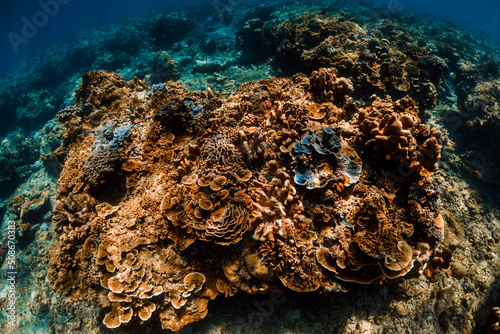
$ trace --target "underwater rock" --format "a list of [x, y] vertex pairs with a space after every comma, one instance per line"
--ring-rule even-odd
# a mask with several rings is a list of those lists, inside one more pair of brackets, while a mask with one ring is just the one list
[[[159, 319], [163, 327], [175, 331], [207, 316], [209, 302], [219, 295], [231, 296], [238, 292], [262, 294], [282, 286], [297, 292], [338, 292], [356, 288], [356, 284], [381, 283], [400, 277], [414, 277], [426, 271], [428, 263], [443, 255], [444, 221], [438, 209], [439, 196], [430, 175], [436, 171], [440, 149], [438, 131], [420, 123], [416, 105], [409, 97], [393, 102], [374, 98], [371, 105], [362, 107], [350, 98], [355, 86], [332, 69], [320, 69], [309, 77], [276, 78], [246, 83], [227, 98], [210, 90], [200, 92], [188, 90], [178, 83], [170, 82], [152, 87], [138, 79], [127, 82], [117, 74], [103, 71], [86, 73], [76, 95], [76, 104], [57, 118], [68, 129], [57, 156], [65, 163], [58, 182], [60, 187], [52, 217], [58, 238], [51, 251], [49, 276], [52, 287], [72, 300], [92, 300], [108, 310], [102, 321], [109, 328]], [[397, 173], [401, 162], [410, 165], [417, 172], [404, 176], [396, 191], [386, 173]], [[419, 159], [427, 147], [432, 147], [435, 153]]]
[[36, 169], [36, 162], [40, 155], [40, 143], [38, 137], [31, 135], [26, 135], [21, 131], [15, 131], [6, 136], [0, 143], [0, 167], [2, 168], [2, 172], [0, 176], [0, 195], [5, 195], [9, 194], [18, 186], [20, 182], [26, 180]]
[[143, 32], [136, 27], [132, 26], [125, 26], [118, 29], [112, 33], [107, 36], [103, 36], [102, 47], [107, 50], [114, 53], [122, 53], [134, 55], [138, 53], [142, 46], [143, 41], [145, 37]]
[[468, 113], [467, 118], [463, 125], [463, 132], [469, 137], [474, 137], [475, 140], [484, 142], [493, 140], [498, 133], [498, 127], [500, 123], [500, 106], [497, 104], [500, 99], [500, 80], [492, 80], [488, 81], [479, 82], [459, 101]]
[[194, 66], [193, 69], [192, 73], [211, 73], [218, 72], [226, 70], [229, 66], [230, 65], [230, 61], [218, 59], [217, 59], [212, 60], [196, 61]]
[[25, 96], [23, 98], [22, 106], [19, 107], [17, 111], [18, 123], [24, 130], [31, 131], [46, 123], [49, 120], [53, 118], [61, 101], [58, 101], [56, 97], [52, 93], [47, 90], [40, 90], [31, 92]]
[[165, 82], [169, 80], [178, 80], [180, 77], [178, 66], [168, 53], [163, 51], [159, 51], [154, 53], [150, 56], [149, 64], [151, 76], [148, 78], [151, 83]]
[[388, 34], [359, 24], [337, 15], [322, 13], [297, 14], [289, 18], [263, 21], [258, 18], [250, 18], [239, 31], [237, 37], [237, 44], [246, 58], [255, 61], [272, 58], [275, 69], [289, 75], [299, 72], [309, 73], [322, 67], [335, 67], [340, 75], [351, 78], [358, 91], [356, 98], [368, 97], [373, 94], [388, 95], [398, 99], [408, 94], [413, 98], [421, 109], [433, 107], [437, 100], [437, 89], [442, 75], [447, 68], [446, 61], [435, 55], [430, 55], [426, 49], [412, 44], [390, 41]]
[[452, 121], [457, 122], [458, 131], [466, 138], [464, 145], [469, 152], [464, 154], [463, 168], [465, 173], [485, 185], [498, 187], [500, 184], [500, 153], [492, 143], [500, 141], [499, 131], [500, 125], [500, 106], [498, 102], [500, 99], [500, 80], [490, 80], [478, 82], [471, 87], [465, 85], [457, 89], [458, 101], [460, 108], [460, 114], [455, 114], [450, 117]]
[[273, 50], [272, 43], [272, 39], [269, 38], [270, 33], [263, 30], [265, 26], [265, 22], [258, 18], [254, 18], [246, 21], [244, 25], [239, 30], [236, 37], [236, 44], [243, 52], [243, 54], [247, 61], [262, 61], [269, 57], [269, 55]]
[[179, 12], [177, 13], [169, 13], [159, 14], [151, 20], [147, 28], [148, 33], [148, 37], [152, 39], [152, 44], [161, 49], [167, 49], [173, 45], [176, 42], [180, 41], [197, 26], [193, 19], [186, 16], [185, 13]]

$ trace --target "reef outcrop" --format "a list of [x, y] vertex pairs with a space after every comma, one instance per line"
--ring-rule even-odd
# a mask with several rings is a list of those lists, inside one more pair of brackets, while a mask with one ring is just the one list
[[[362, 89], [365, 98], [373, 94], [383, 96], [388, 95], [398, 99], [410, 94], [421, 109], [433, 107], [436, 103], [441, 76], [448, 67], [445, 60], [435, 55], [431, 55], [426, 48], [410, 43], [410, 37], [388, 21], [378, 29], [369, 29], [363, 24], [356, 23], [357, 19], [347, 20], [341, 16], [321, 12], [293, 15], [287, 19], [263, 20], [256, 18], [249, 19], [240, 29], [236, 37], [237, 44], [247, 59], [255, 61], [272, 57], [272, 63], [277, 71], [290, 75], [298, 72], [309, 73], [322, 67], [336, 67], [340, 75], [351, 78], [356, 86]], [[391, 40], [397, 34], [403, 35]], [[364, 97], [356, 94], [356, 98]]]
[[498, 102], [500, 98], [500, 80], [484, 80], [468, 85], [461, 85], [457, 90], [459, 110], [449, 115], [448, 119], [457, 129], [462, 136], [466, 153], [464, 155], [463, 169], [465, 174], [469, 177], [479, 182], [484, 186], [496, 188], [500, 185], [500, 152], [491, 144], [500, 140], [498, 128], [500, 124], [500, 107]]
[[416, 106], [410, 96], [394, 101], [373, 96], [371, 105], [362, 106], [350, 97], [356, 88], [349, 79], [339, 77], [335, 68], [321, 68], [307, 77], [276, 78], [246, 83], [227, 98], [209, 89], [203, 92], [191, 91], [174, 82], [150, 86], [138, 79], [127, 82], [117, 74], [103, 71], [84, 74], [74, 107], [61, 111], [57, 118], [66, 128], [66, 135], [56, 155], [64, 167], [59, 179], [60, 188], [53, 214], [58, 239], [51, 251], [50, 281], [54, 289], [67, 294], [70, 300], [91, 299], [108, 310], [102, 321], [109, 329], [156, 319], [161, 321], [163, 327], [174, 331], [207, 316], [209, 302], [219, 295], [231, 296], [238, 292], [261, 294], [283, 287], [300, 292], [323, 291], [346, 291], [357, 284], [382, 283], [393, 279], [431, 273], [447, 259], [444, 244], [444, 221], [439, 211], [439, 194], [430, 176], [437, 170], [440, 154], [439, 131], [421, 123]]

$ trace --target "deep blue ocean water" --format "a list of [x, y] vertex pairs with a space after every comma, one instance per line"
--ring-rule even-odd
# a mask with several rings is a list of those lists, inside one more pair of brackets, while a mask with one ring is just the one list
[[88, 1], [74, 0], [57, 0], [23, 1], [7, 0], [0, 3], [0, 29], [2, 38], [0, 46], [2, 54], [2, 63], [0, 67], [0, 73], [8, 70], [33, 52], [76, 31], [98, 24], [114, 21], [118, 19], [152, 11], [175, 10], [187, 3], [179, 0], [155, 1], [136, 1], [132, 0], [120, 1], [104, 1], [92, 0]]
[[392, 10], [398, 10], [407, 11], [420, 14], [429, 14], [444, 20], [451, 20], [457, 23], [485, 33], [491, 36], [495, 40], [500, 42], [500, 1], [494, 0], [480, 0], [476, 1], [466, 0], [442, 0], [438, 1], [428, 0], [372, 0]]
[[[148, 0], [144, 1], [126, 0], [110, 0], [106, 1], [92, 0], [87, 1], [79, 0], [49, 0], [29, 1], [3, 0], [0, 4], [0, 48], [1, 52], [0, 73], [7, 71], [24, 59], [28, 55], [52, 42], [76, 31], [101, 23], [111, 22], [121, 18], [156, 11], [175, 11], [187, 6], [192, 7], [197, 5], [197, 1], [169, 0]], [[384, 6], [388, 13], [403, 11], [432, 15], [439, 19], [451, 20], [457, 23], [485, 33], [500, 43], [500, 0], [445, 0], [441, 1], [427, 0], [371, 0]], [[323, 4], [347, 3], [342, 0], [315, 0], [307, 2]], [[257, 4], [266, 2], [261, 0], [230, 0], [234, 3]], [[212, 3], [211, 10], [217, 12], [217, 1], [199, 1], [203, 4]], [[380, 15], [387, 16], [387, 12]]]

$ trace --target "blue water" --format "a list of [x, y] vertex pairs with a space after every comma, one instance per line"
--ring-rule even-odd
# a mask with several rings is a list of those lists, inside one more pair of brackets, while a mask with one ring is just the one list
[[490, 36], [500, 43], [500, 1], [496, 0], [478, 0], [476, 1], [468, 0], [374, 0], [373, 1], [382, 5], [390, 12], [397, 11], [406, 11], [421, 14], [429, 14], [434, 16], [439, 19], [450, 20], [476, 30], [481, 31]]
[[[0, 73], [4, 72], [35, 51], [72, 33], [97, 24], [111, 22], [121, 18], [156, 11], [174, 11], [186, 5], [186, 1], [178, 0], [154, 1], [117, 0], [107, 1], [91, 0], [87, 1], [79, 0], [45, 0], [33, 1], [23, 0], [19, 1], [13, 0], [3, 0], [0, 5], [0, 31], [2, 37], [0, 47], [2, 54], [2, 61], [0, 65]], [[17, 35], [9, 38], [10, 33]], [[188, 2], [190, 6], [194, 2]]]
[[[49, 0], [29, 1], [3, 0], [0, 4], [0, 34], [2, 38], [0, 42], [1, 57], [0, 68], [0, 74], [10, 69], [35, 51], [69, 34], [97, 24], [109, 22], [122, 18], [155, 11], [175, 11], [187, 6], [192, 7], [199, 3], [212, 4], [216, 1], [148, 0], [143, 1], [129, 0], [109, 0], [105, 1], [93, 0]], [[429, 14], [441, 19], [451, 20], [491, 36], [496, 41], [500, 42], [500, 0], [446, 0], [442, 1], [426, 0], [371, 0], [384, 6], [387, 12], [380, 12], [381, 17], [389, 18], [392, 14], [402, 11]], [[327, 4], [344, 3], [346, 1], [326, 0], [309, 1], [309, 3]], [[265, 3], [265, 1], [247, 0], [231, 0], [236, 4]], [[32, 25], [36, 29], [32, 30], [26, 22], [33, 24], [38, 23], [39, 27]], [[216, 15], [217, 8], [213, 4], [210, 9]]]

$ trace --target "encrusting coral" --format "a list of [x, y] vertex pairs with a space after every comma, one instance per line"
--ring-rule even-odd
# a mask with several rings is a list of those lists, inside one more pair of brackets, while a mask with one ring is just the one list
[[[67, 128], [66, 136], [56, 155], [64, 165], [59, 181], [60, 188], [53, 218], [60, 238], [52, 250], [50, 279], [55, 290], [67, 293], [70, 299], [91, 299], [108, 309], [103, 322], [109, 329], [159, 318], [164, 328], [175, 331], [206, 316], [208, 303], [219, 295], [231, 296], [240, 291], [263, 294], [281, 286], [300, 292], [321, 291], [346, 291], [357, 283], [380, 283], [400, 277], [414, 277], [447, 260], [443, 244], [444, 222], [438, 210], [439, 196], [430, 176], [436, 169], [440, 153], [439, 132], [421, 123], [416, 106], [409, 96], [395, 102], [373, 96], [371, 105], [363, 107], [348, 96], [355, 90], [350, 80], [337, 76], [336, 69], [323, 69], [311, 73], [311, 77], [273, 78], [243, 85], [233, 94], [225, 98], [209, 89], [203, 92], [190, 91], [173, 82], [151, 86], [138, 79], [127, 82], [116, 74], [103, 71], [84, 74], [72, 112], [64, 109], [59, 119]], [[394, 188], [390, 175], [398, 175], [398, 188]], [[401, 165], [408, 167], [401, 176]]]
[[[246, 58], [255, 60], [272, 58], [272, 65], [277, 69], [287, 74], [300, 72], [309, 73], [321, 67], [335, 67], [341, 76], [349, 76], [358, 88], [362, 88], [365, 99], [373, 93], [383, 96], [390, 95], [395, 98], [400, 98], [410, 94], [421, 108], [429, 108], [436, 104], [441, 75], [447, 68], [446, 61], [430, 53], [427, 49], [410, 42], [406, 44], [402, 41], [412, 41], [409, 36], [401, 37], [396, 44], [391, 34], [405, 34], [399, 27], [394, 27], [391, 20], [385, 20], [380, 29], [368, 29], [366, 24], [359, 24], [357, 17], [347, 20], [342, 16], [331, 13], [318, 11], [293, 15], [289, 18], [263, 21], [251, 17], [240, 29], [237, 35], [237, 44]], [[358, 93], [355, 98], [363, 98]]]

